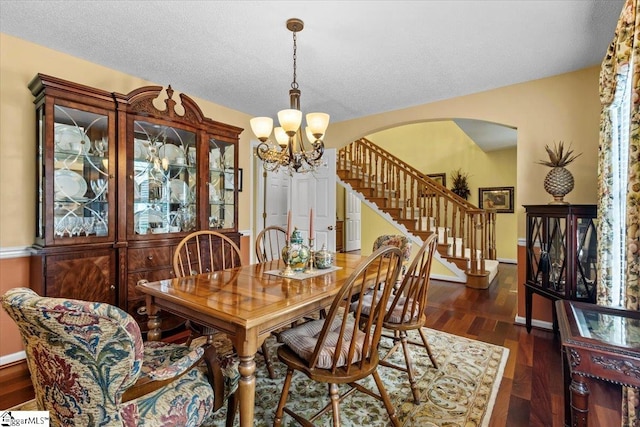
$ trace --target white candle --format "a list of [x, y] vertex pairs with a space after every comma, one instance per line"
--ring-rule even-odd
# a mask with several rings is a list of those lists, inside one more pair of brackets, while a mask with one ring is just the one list
[[291, 212], [289, 209], [287, 219], [287, 231], [286, 229], [287, 240], [291, 239], [290, 238], [291, 232]]
[[310, 239], [314, 239], [314, 223], [313, 212], [313, 208], [311, 208], [310, 211], [310, 220], [309, 237]]

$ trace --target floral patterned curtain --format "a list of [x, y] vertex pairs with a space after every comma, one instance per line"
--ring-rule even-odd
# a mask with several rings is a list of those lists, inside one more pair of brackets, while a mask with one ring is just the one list
[[[598, 229], [598, 287], [597, 304], [610, 306], [622, 306], [631, 310], [640, 310], [640, 291], [638, 278], [640, 271], [639, 249], [640, 243], [640, 71], [640, 0], [627, 0], [620, 16], [614, 38], [603, 61], [600, 76], [600, 94], [602, 105], [598, 167], [599, 180]], [[622, 426], [640, 426], [640, 393], [633, 389], [625, 389], [623, 393], [622, 416]]]

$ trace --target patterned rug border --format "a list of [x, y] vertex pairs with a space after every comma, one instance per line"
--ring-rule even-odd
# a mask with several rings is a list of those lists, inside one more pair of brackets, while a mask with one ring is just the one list
[[[488, 427], [490, 423], [492, 414], [508, 360], [510, 352], [508, 348], [499, 345], [486, 342], [430, 328], [424, 328], [428, 336], [431, 334], [440, 334], [454, 340], [462, 340], [468, 344], [472, 344], [476, 342], [480, 343], [488, 348], [501, 351], [500, 361], [496, 367], [495, 376], [491, 388], [488, 401], [481, 419], [481, 423], [477, 427]], [[9, 410], [37, 410], [34, 399], [8, 409]], [[402, 425], [407, 425], [413, 420], [409, 419], [405, 419]], [[256, 375], [260, 376], [259, 370], [265, 368], [259, 366], [256, 371]], [[219, 411], [216, 418], [220, 418], [222, 414]], [[260, 361], [262, 357], [256, 357], [256, 362]], [[238, 417], [236, 417], [235, 425], [238, 425]], [[437, 425], [430, 422], [428, 425]]]
[[[491, 420], [491, 418], [497, 397], [504, 375], [504, 371], [506, 367], [509, 357], [510, 352], [508, 348], [501, 346], [495, 346], [503, 348], [503, 352], [502, 359], [498, 370], [496, 373], [496, 379], [491, 395], [487, 410], [483, 419], [482, 427], [488, 427]], [[484, 344], [490, 344], [489, 342]]]
[[496, 373], [496, 379], [493, 386], [486, 412], [485, 412], [482, 423], [480, 427], [487, 427], [489, 425], [497, 397], [504, 375], [504, 371], [509, 358], [510, 352], [509, 348], [495, 344], [489, 343], [483, 341], [441, 331], [425, 327], [423, 329], [435, 331], [439, 333], [453, 336], [459, 339], [465, 339], [471, 341], [476, 341], [484, 343], [485, 345], [497, 347], [502, 349], [502, 355], [500, 363]]

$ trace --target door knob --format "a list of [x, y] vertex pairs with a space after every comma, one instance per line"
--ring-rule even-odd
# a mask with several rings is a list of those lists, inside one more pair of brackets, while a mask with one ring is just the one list
[[328, 230], [333, 230], [334, 228], [334, 227], [330, 225], [329, 227], [328, 225]]

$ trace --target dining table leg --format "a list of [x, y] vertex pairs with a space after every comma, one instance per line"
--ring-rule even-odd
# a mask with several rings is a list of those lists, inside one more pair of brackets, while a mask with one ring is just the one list
[[162, 326], [162, 321], [159, 315], [160, 310], [156, 307], [151, 296], [146, 296], [146, 304], [148, 316], [148, 320], [147, 325], [148, 326], [147, 339], [149, 341], [160, 341], [162, 335], [161, 324]]
[[248, 355], [239, 355], [239, 368], [240, 378], [238, 386], [238, 394], [240, 414], [240, 427], [252, 427], [254, 423], [255, 391], [256, 386], [255, 369], [256, 371], [255, 354], [256, 353]]

